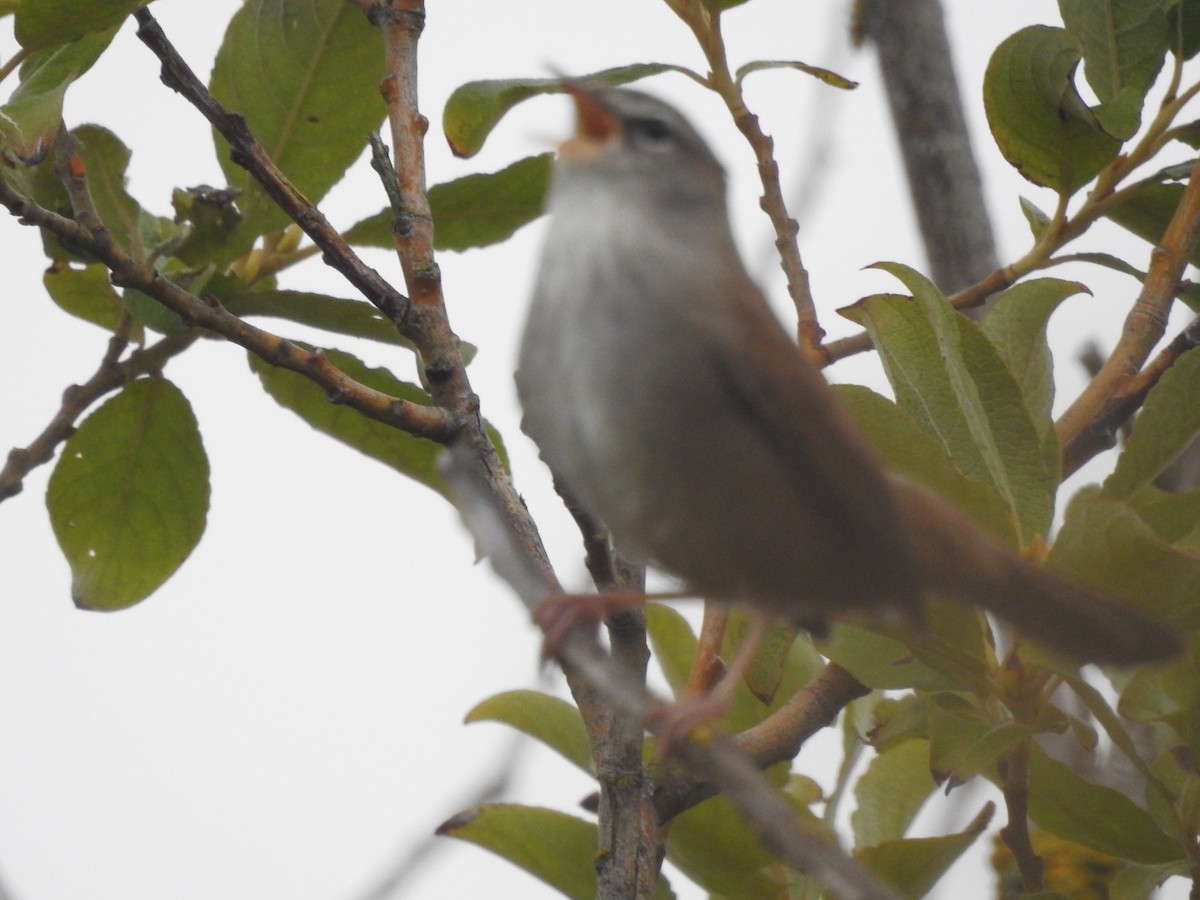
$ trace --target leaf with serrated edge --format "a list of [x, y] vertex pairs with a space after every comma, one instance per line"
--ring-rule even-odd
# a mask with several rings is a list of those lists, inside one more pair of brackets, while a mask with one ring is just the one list
[[176, 386], [159, 376], [132, 381], [89, 416], [67, 442], [49, 483], [46, 500], [54, 533], [72, 569], [72, 597], [79, 608], [108, 611], [125, 608], [146, 598], [173, 574], [196, 546], [204, 529], [209, 500], [209, 466], [190, 404]]

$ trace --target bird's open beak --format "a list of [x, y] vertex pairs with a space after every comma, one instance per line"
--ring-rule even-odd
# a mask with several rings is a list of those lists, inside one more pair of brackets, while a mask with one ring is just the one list
[[566, 89], [575, 102], [577, 119], [575, 136], [559, 145], [560, 157], [575, 158], [591, 156], [599, 152], [606, 145], [620, 137], [622, 130], [618, 118], [603, 105], [594, 92], [578, 84], [568, 84]]

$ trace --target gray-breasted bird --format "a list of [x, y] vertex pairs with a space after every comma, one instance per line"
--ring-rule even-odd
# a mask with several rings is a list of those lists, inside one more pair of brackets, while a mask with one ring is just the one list
[[573, 86], [578, 133], [561, 145], [548, 204], [550, 220], [533, 300], [521, 344], [516, 384], [524, 411], [523, 429], [536, 441], [547, 464], [628, 554], [659, 566], [705, 597], [737, 602], [815, 628], [843, 611], [890, 609], [918, 619], [924, 592], [938, 591], [993, 611], [1030, 636], [1081, 661], [1128, 663], [1164, 658], [1180, 650], [1178, 640], [1167, 627], [1022, 559], [942, 498], [884, 469], [821, 375], [792, 341], [744, 269], [729, 229], [723, 169], [693, 127], [669, 105], [637, 91]]

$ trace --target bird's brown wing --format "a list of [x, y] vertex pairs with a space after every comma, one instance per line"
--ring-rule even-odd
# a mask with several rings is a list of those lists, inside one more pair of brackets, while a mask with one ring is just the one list
[[848, 565], [858, 567], [861, 578], [879, 584], [879, 593], [891, 606], [912, 611], [919, 609], [920, 593], [906, 532], [880, 462], [819, 371], [801, 353], [766, 306], [757, 290], [748, 280], [729, 293], [736, 298], [726, 315], [714, 316], [700, 326], [710, 332], [704, 343], [712, 364], [722, 372], [723, 383], [785, 465], [793, 479], [796, 495], [817, 508], [829, 527], [828, 545], [839, 548]]

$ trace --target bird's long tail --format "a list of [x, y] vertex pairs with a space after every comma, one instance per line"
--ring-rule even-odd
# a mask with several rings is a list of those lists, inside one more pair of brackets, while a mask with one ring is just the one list
[[1179, 653], [1183, 647], [1177, 635], [1166, 625], [1094, 591], [1026, 561], [986, 533], [964, 513], [934, 493], [897, 477], [893, 482], [903, 517], [911, 524], [915, 564], [923, 585], [991, 611], [1026, 635], [1081, 662], [1128, 664], [1166, 659]]

